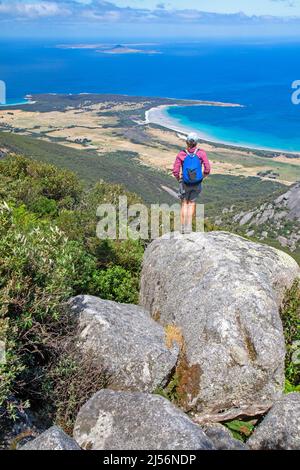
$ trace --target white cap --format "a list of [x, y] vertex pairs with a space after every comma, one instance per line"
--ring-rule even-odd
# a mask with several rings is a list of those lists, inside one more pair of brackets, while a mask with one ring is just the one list
[[191, 141], [198, 142], [199, 140], [199, 136], [195, 133], [193, 132], [188, 135], [186, 140], [189, 142]]

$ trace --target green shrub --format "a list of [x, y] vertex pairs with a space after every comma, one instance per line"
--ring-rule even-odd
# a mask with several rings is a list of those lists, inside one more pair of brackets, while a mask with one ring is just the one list
[[180, 382], [179, 377], [177, 373], [175, 373], [165, 388], [159, 387], [154, 391], [154, 393], [163, 397], [175, 404], [179, 402], [180, 398], [178, 392], [178, 388], [180, 384]]
[[92, 289], [95, 295], [97, 295], [104, 299], [111, 300], [122, 303], [137, 303], [138, 299], [138, 279], [131, 274], [130, 272], [119, 266], [114, 266], [112, 267], [95, 273], [92, 284]]
[[36, 216], [30, 213], [22, 206], [16, 208], [3, 204], [0, 209], [0, 323], [2, 332], [0, 336], [5, 337], [7, 354], [6, 363], [0, 365], [0, 407], [4, 408], [10, 395], [21, 395], [26, 397], [26, 389], [29, 384], [29, 375], [31, 383], [35, 380], [33, 376], [40, 373], [39, 367], [46, 361], [46, 357], [51, 353], [50, 331], [60, 336], [60, 323], [61, 307], [64, 301], [76, 294], [85, 293], [91, 281], [96, 265], [94, 258], [86, 253], [80, 244], [66, 239], [65, 235], [49, 222], [37, 220]]
[[135, 194], [125, 190], [124, 186], [118, 184], [108, 183], [103, 181], [99, 181], [99, 182], [95, 184], [91, 191], [87, 194], [86, 201], [88, 207], [96, 210], [99, 204], [108, 204], [119, 205], [119, 196], [126, 196], [128, 201], [129, 205], [143, 202], [142, 199]]
[[129, 203], [139, 202], [139, 198], [125, 191], [122, 186], [98, 183], [93, 190], [84, 193], [78, 179], [71, 173], [15, 155], [0, 162], [0, 341], [5, 342], [6, 350], [6, 362], [0, 364], [0, 416], [16, 417], [17, 406], [30, 406], [48, 416], [50, 425], [53, 420], [61, 424], [66, 430], [71, 428], [73, 419], [80, 405], [95, 391], [105, 385], [107, 378], [100, 364], [97, 370], [87, 359], [80, 360], [69, 346], [74, 338], [76, 325], [63, 309], [64, 303], [72, 296], [79, 294], [94, 294], [114, 301], [134, 303], [138, 300], [139, 275], [144, 248], [142, 241], [101, 241], [96, 236], [96, 207], [103, 202], [116, 203], [120, 195], [127, 194]]
[[38, 162], [21, 156], [14, 155], [0, 162], [0, 176], [4, 183], [0, 188], [0, 196], [2, 192], [1, 187], [6, 189], [5, 200], [13, 200], [27, 205], [34, 204], [39, 197], [44, 197], [50, 200], [54, 200], [60, 208], [66, 208], [70, 209], [75, 207], [81, 199], [83, 190], [82, 185], [76, 175], [69, 171], [57, 168], [52, 165]]
[[300, 384], [295, 386], [287, 379], [285, 381], [285, 388], [284, 393], [288, 394], [294, 392], [299, 392], [300, 394]]
[[57, 204], [55, 200], [51, 199], [48, 198], [44, 196], [39, 196], [33, 203], [29, 205], [29, 209], [33, 212], [41, 216], [48, 216], [53, 217], [57, 214], [58, 210]]
[[222, 424], [230, 431], [234, 438], [240, 440], [244, 442], [249, 438], [254, 431], [257, 420], [250, 419], [247, 421], [236, 419], [237, 420], [228, 421]]
[[300, 287], [299, 282], [295, 282], [291, 289], [287, 291], [281, 312], [281, 316], [283, 324], [287, 351], [286, 358], [285, 371], [287, 383], [291, 387], [296, 387], [300, 385], [300, 368], [299, 359], [295, 362], [295, 356], [300, 349]]
[[95, 246], [94, 254], [97, 258], [100, 266], [107, 266], [112, 267], [114, 264], [122, 267], [133, 274], [140, 274], [145, 247], [143, 241], [129, 240], [98, 240]]
[[[61, 231], [63, 231], [68, 238], [72, 240], [78, 241], [86, 244], [85, 241], [87, 240], [86, 235], [86, 231], [87, 229], [84, 216], [79, 211], [75, 210], [62, 209], [58, 215], [55, 219], [55, 223]], [[94, 236], [96, 229], [92, 235]]]

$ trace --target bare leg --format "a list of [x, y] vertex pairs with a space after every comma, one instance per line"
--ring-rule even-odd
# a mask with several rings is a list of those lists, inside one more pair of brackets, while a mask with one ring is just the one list
[[193, 218], [196, 214], [196, 203], [194, 202], [190, 202], [189, 207], [189, 220], [188, 220], [190, 225], [192, 226]]
[[188, 201], [183, 200], [182, 202], [181, 209], [181, 217], [180, 215], [181, 221], [181, 225], [183, 231], [186, 226], [187, 226], [188, 222], [188, 217], [189, 205]]
[[194, 202], [188, 202], [187, 214], [187, 218], [186, 223], [189, 230], [190, 231], [192, 231], [192, 224], [193, 218], [196, 212], [196, 203]]
[[192, 231], [192, 220], [195, 213], [196, 205], [194, 202], [187, 201], [183, 201], [182, 203], [181, 210], [181, 224], [182, 230], [183, 232], [188, 233]]

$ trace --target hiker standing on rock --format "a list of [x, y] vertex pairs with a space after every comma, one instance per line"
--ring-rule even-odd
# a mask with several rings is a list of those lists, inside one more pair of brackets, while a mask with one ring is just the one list
[[177, 155], [173, 169], [173, 174], [180, 183], [180, 187], [179, 196], [182, 202], [181, 213], [181, 233], [190, 233], [192, 230], [192, 223], [193, 217], [196, 213], [196, 201], [202, 190], [202, 180], [209, 175], [211, 170], [210, 164], [205, 151], [198, 148], [199, 137], [194, 133], [192, 133], [187, 136], [187, 150], [183, 150]]

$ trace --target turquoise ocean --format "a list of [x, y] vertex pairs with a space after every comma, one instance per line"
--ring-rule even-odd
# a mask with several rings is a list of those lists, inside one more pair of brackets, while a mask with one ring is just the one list
[[[135, 47], [144, 50], [146, 54], [106, 55], [91, 49], [72, 49], [56, 47], [67, 41], [63, 40], [50, 41], [0, 40], [0, 79], [6, 82], [8, 103], [21, 103], [27, 94], [48, 93], [107, 93], [217, 101], [237, 103], [244, 107], [227, 108], [203, 106], [169, 108], [166, 112], [177, 124], [196, 130], [208, 139], [238, 145], [300, 152], [300, 106], [292, 104], [292, 83], [300, 78], [300, 43], [257, 40], [238, 42], [205, 41], [189, 43], [159, 42], [147, 45], [142, 39]], [[125, 38], [112, 42], [112, 46], [118, 42], [127, 43]], [[92, 42], [82, 38], [78, 43]], [[154, 49], [160, 54], [147, 54]]]

